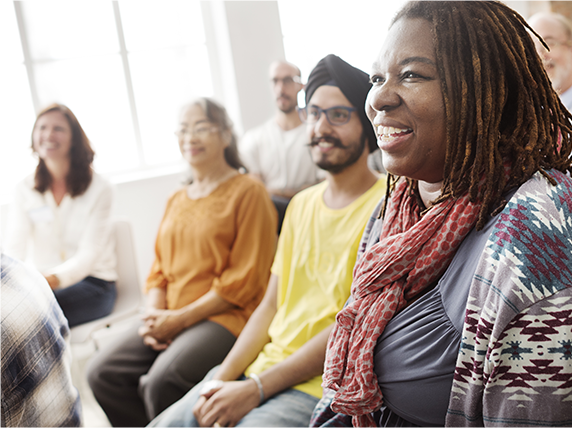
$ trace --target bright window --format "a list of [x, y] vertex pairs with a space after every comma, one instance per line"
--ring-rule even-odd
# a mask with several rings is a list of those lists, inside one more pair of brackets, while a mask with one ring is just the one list
[[6, 197], [13, 188], [14, 183], [33, 171], [35, 162], [31, 154], [30, 144], [31, 126], [34, 119], [34, 109], [22, 51], [17, 23], [12, 2], [0, 2], [0, 55], [2, 62], [0, 69], [0, 90], [3, 100], [0, 104], [0, 121], [2, 125], [2, 139], [0, 139], [0, 192]]
[[196, 96], [213, 96], [213, 89], [200, 1], [131, 0], [87, 2], [26, 0], [22, 2], [0, 2], [0, 36], [4, 42], [0, 46], [3, 64], [0, 70], [0, 92], [6, 97], [0, 108], [3, 120], [3, 138], [0, 144], [0, 201], [5, 201], [16, 183], [32, 172], [36, 163], [30, 148], [30, 137], [36, 111], [53, 102], [64, 103], [76, 114], [96, 152], [95, 169], [103, 173], [120, 173], [179, 163], [181, 158], [173, 133], [180, 107]]
[[368, 73], [381, 47], [391, 20], [397, 11], [405, 4], [405, 0], [397, 0], [390, 2], [375, 0], [357, 0], [341, 2], [328, 2], [321, 0], [278, 0], [281, 24], [283, 34], [286, 59], [299, 67], [302, 72], [302, 77], [305, 82], [309, 74], [319, 60], [329, 54], [337, 55], [350, 64]]

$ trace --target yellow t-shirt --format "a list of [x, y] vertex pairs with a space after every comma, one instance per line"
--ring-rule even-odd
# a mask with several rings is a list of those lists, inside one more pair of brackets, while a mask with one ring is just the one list
[[[353, 269], [361, 236], [365, 226], [376, 205], [385, 193], [385, 179], [381, 178], [370, 189], [349, 205], [341, 209], [330, 209], [323, 203], [323, 195], [328, 183], [323, 182], [297, 194], [289, 204], [285, 217], [276, 255], [271, 271], [279, 277], [277, 312], [269, 328], [270, 341], [246, 371], [246, 375], [262, 372], [291, 355], [310, 339], [335, 321], [335, 316], [342, 308], [350, 294]], [[322, 396], [321, 375], [293, 387], [318, 398]]]

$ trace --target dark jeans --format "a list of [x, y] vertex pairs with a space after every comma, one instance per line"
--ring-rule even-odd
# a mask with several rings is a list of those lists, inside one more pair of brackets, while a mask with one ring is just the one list
[[282, 225], [287, 207], [290, 201], [290, 199], [281, 196], [271, 195], [271, 198], [276, 208], [278, 215], [278, 219], [277, 234], [280, 235]]
[[65, 316], [68, 320], [70, 328], [94, 320], [104, 317], [112, 312], [117, 295], [115, 282], [102, 280], [94, 277], [88, 276], [77, 283], [66, 288], [54, 290], [55, 296]]

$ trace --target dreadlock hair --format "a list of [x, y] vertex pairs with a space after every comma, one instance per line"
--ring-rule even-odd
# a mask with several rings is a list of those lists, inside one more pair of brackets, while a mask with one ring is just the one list
[[[72, 198], [83, 194], [88, 188], [92, 180], [93, 174], [92, 165], [95, 153], [91, 147], [90, 142], [74, 113], [66, 106], [62, 104], [54, 103], [46, 107], [39, 112], [36, 118], [33, 129], [34, 130], [40, 117], [50, 112], [57, 111], [64, 115], [71, 129], [71, 147], [69, 152], [70, 164], [70, 168], [66, 178], [66, 183], [67, 191]], [[43, 194], [49, 189], [52, 183], [53, 179], [44, 160], [40, 158], [34, 176], [34, 189]], [[33, 130], [31, 147], [34, 151]]]
[[[572, 116], [563, 105], [553, 88], [527, 29], [544, 42], [517, 12], [497, 1], [414, 1], [407, 4], [393, 19], [392, 24], [403, 18], [423, 18], [431, 24], [437, 64], [445, 107], [447, 141], [442, 194], [434, 203], [463, 195], [468, 191], [471, 202], [480, 201], [481, 207], [476, 227], [479, 231], [485, 224], [489, 215], [495, 215], [506, 206], [502, 196], [508, 191], [521, 185], [539, 171], [555, 186], [556, 182], [544, 171], [552, 168], [565, 172], [572, 172]], [[388, 174], [387, 201], [397, 179]], [[410, 191], [416, 190], [417, 182], [410, 179]]]

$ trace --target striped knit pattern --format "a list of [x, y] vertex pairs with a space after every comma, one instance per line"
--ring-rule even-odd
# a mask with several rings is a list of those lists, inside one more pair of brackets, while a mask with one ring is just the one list
[[572, 180], [560, 172], [549, 172], [559, 185], [552, 186], [539, 174], [521, 187], [502, 212], [479, 263], [469, 297], [461, 347], [457, 363], [446, 423], [451, 426], [572, 426]]

